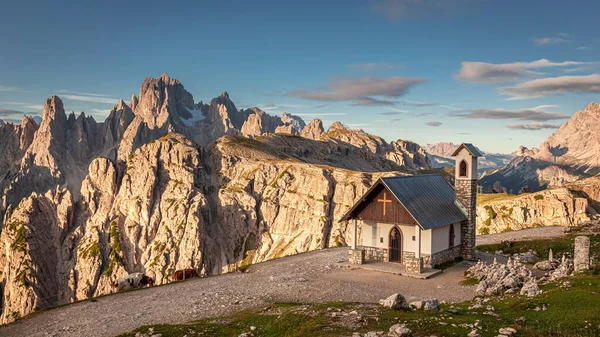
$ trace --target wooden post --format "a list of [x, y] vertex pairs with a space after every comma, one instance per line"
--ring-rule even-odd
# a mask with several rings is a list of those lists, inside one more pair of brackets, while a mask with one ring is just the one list
[[352, 239], [352, 243], [351, 247], [354, 251], [356, 249], [357, 245], [357, 219], [353, 219], [353, 226]]

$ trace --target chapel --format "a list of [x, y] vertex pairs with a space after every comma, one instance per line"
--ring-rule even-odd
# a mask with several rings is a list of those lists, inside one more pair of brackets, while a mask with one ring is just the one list
[[[403, 264], [407, 273], [421, 274], [424, 269], [430, 269], [440, 264], [460, 258], [469, 259], [474, 258], [476, 228], [477, 160], [482, 154], [476, 147], [469, 143], [462, 143], [452, 154], [456, 161], [454, 188], [441, 174], [427, 174], [408, 176], [391, 176], [378, 179], [373, 185], [348, 211], [340, 220], [352, 222], [353, 234], [350, 253], [350, 262], [357, 264], [373, 262], [387, 262]], [[359, 228], [361, 237], [358, 241]]]

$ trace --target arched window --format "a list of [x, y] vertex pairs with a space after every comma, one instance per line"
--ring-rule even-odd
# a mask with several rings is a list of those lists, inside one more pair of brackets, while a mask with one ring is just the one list
[[459, 176], [462, 177], [467, 177], [467, 164], [465, 160], [462, 160], [459, 165]]
[[449, 230], [449, 248], [453, 248], [454, 246], [454, 241], [455, 237], [454, 232], [454, 224], [451, 224]]

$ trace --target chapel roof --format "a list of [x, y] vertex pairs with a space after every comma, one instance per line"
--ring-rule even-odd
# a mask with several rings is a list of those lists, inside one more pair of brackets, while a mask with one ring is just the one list
[[342, 218], [342, 220], [347, 220], [354, 217], [353, 213], [356, 208], [365, 201], [365, 197], [371, 193], [378, 184], [383, 184], [406, 209], [417, 222], [423, 230], [427, 230], [440, 227], [467, 220], [466, 209], [456, 200], [454, 188], [446, 181], [444, 177], [438, 174], [427, 174], [425, 175], [403, 176], [393, 176], [380, 178], [372, 187]]
[[460, 151], [463, 148], [467, 149], [468, 152], [475, 157], [482, 157], [483, 155], [479, 149], [472, 144], [470, 143], [463, 143], [453, 152], [452, 156], [456, 156]]

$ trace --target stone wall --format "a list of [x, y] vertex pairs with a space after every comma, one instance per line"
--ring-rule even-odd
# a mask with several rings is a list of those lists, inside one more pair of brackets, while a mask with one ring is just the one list
[[365, 261], [365, 251], [361, 249], [350, 249], [349, 252], [349, 263], [353, 264], [362, 265]]
[[364, 246], [362, 247], [361, 247], [364, 253], [364, 261], [367, 262], [387, 262], [388, 260], [388, 250], [389, 249]]
[[461, 224], [461, 243], [462, 249], [461, 254], [464, 259], [473, 259], [474, 257], [475, 246], [476, 224], [477, 215], [476, 214], [477, 180], [464, 179], [456, 179], [455, 185], [456, 193], [456, 197], [467, 210], [467, 221]]
[[406, 272], [418, 274], [421, 274], [423, 269], [423, 258], [416, 258], [415, 253], [413, 252], [405, 252], [407, 251], [403, 252], [403, 263], [405, 267]]
[[431, 255], [427, 254], [422, 254], [423, 258], [423, 262], [424, 268], [433, 268], [438, 265], [446, 262], [454, 260], [461, 256], [461, 252], [462, 248], [460, 245], [454, 247]]

